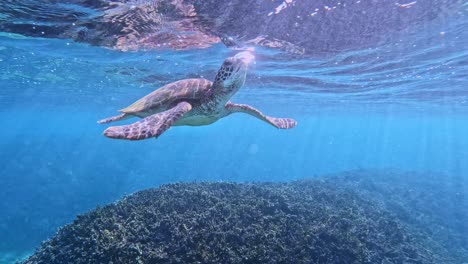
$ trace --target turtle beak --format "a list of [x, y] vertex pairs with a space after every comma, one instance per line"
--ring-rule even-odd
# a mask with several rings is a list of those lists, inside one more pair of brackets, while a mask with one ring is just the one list
[[254, 62], [255, 61], [255, 57], [251, 52], [247, 51], [243, 51], [243, 52], [238, 53], [233, 57], [240, 60], [241, 60], [243, 64], [245, 64], [247, 66]]

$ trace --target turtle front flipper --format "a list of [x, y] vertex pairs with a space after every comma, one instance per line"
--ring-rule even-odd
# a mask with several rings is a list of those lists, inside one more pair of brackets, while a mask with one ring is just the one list
[[140, 140], [159, 136], [163, 133], [170, 127], [180, 118], [186, 113], [192, 109], [192, 105], [186, 102], [181, 102], [174, 107], [170, 109], [160, 113], [154, 114], [132, 124], [121, 126], [115, 126], [107, 128], [103, 133], [106, 137], [118, 139], [136, 140]]
[[264, 114], [257, 109], [248, 105], [244, 104], [234, 104], [229, 102], [225, 105], [226, 111], [227, 109], [228, 114], [230, 114], [238, 112], [249, 114], [266, 122], [272, 125], [277, 128], [284, 129], [289, 129], [294, 127], [298, 124], [297, 123], [294, 119], [288, 118], [277, 118], [264, 115]]

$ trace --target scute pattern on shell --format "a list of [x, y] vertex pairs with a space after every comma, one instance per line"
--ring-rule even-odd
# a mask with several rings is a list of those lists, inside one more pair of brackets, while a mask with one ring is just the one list
[[210, 89], [212, 86], [212, 82], [206, 79], [200, 78], [195, 79], [185, 79], [168, 84], [160, 88], [140, 99], [131, 105], [119, 111], [121, 112], [131, 114], [135, 114], [141, 112], [158, 112], [166, 110], [171, 107], [176, 103], [180, 101], [186, 101], [201, 100], [208, 96]]

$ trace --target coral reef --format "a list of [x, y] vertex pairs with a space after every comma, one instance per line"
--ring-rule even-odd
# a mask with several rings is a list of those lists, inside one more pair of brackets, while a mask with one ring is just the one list
[[[437, 227], [425, 226], [431, 222], [441, 226], [451, 225], [426, 212], [426, 219], [419, 214], [409, 215], [414, 208], [418, 208], [418, 212], [431, 211], [431, 204], [421, 199], [418, 205], [409, 197], [402, 194], [408, 190], [403, 187], [388, 186], [392, 179], [362, 176], [358, 172], [337, 176], [286, 183], [184, 183], [164, 185], [159, 188], [141, 191], [124, 198], [120, 201], [80, 216], [71, 224], [61, 228], [53, 238], [45, 242], [25, 263], [276, 263], [460, 263], [462, 258], [457, 259], [449, 252], [444, 242], [438, 244], [440, 233], [434, 232], [432, 238], [423, 235]], [[466, 238], [459, 237], [459, 243], [466, 243]], [[465, 211], [460, 213], [461, 217], [467, 217]], [[448, 232], [444, 235], [449, 239], [452, 233]], [[391, 196], [391, 202], [384, 201]], [[425, 198], [418, 195], [416, 200]], [[428, 199], [435, 199], [429, 194]], [[415, 192], [422, 191], [416, 187]]]
[[371, 200], [397, 217], [400, 222], [408, 227], [412, 233], [421, 239], [426, 239], [432, 250], [451, 256], [452, 260], [447, 260], [443, 263], [464, 263], [468, 258], [468, 187], [464, 177], [458, 176], [447, 177], [429, 173], [404, 172], [391, 170], [381, 171], [364, 170], [360, 171], [353, 171], [332, 176], [324, 177], [324, 181], [341, 187], [346, 186], [366, 199]]

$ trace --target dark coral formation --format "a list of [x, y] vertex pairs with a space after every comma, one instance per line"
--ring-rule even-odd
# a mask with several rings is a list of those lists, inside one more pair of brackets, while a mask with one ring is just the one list
[[[461, 231], [453, 229], [444, 234], [433, 233], [432, 237], [425, 236], [433, 230], [447, 225], [446, 221], [438, 222], [437, 217], [423, 211], [430, 211], [431, 204], [426, 200], [417, 204], [405, 203], [407, 196], [402, 196], [403, 190], [386, 186], [393, 180], [374, 180], [379, 178], [351, 174], [342, 176], [288, 183], [267, 183], [245, 184], [223, 183], [194, 183], [165, 185], [159, 188], [138, 192], [116, 203], [78, 217], [73, 223], [59, 230], [58, 234], [47, 242], [24, 263], [337, 263], [460, 263], [464, 256], [456, 259], [444, 243], [438, 243], [440, 235], [451, 238], [452, 233]], [[417, 214], [408, 216], [414, 208], [420, 208]], [[466, 243], [466, 238], [458, 237], [457, 243]], [[384, 200], [390, 195], [393, 201], [388, 203]], [[403, 204], [400, 209], [390, 203]], [[468, 217], [464, 210], [459, 217]], [[435, 223], [435, 227], [425, 226], [430, 223]], [[414, 192], [420, 193], [421, 189], [416, 188]], [[419, 217], [426, 214], [426, 219]]]
[[292, 53], [332, 52], [372, 46], [372, 43], [384, 40], [392, 34], [407, 34], [408, 30], [418, 25], [423, 25], [435, 19], [443, 19], [458, 12], [464, 1], [454, 0], [415, 1], [408, 4], [400, 4], [393, 1], [368, 1], [346, 0], [332, 2], [328, 1], [280, 0], [265, 1], [245, 0], [154, 0], [144, 1], [134, 0], [98, 1], [82, 0], [3, 0], [0, 9], [0, 31], [13, 32], [33, 36], [68, 38], [83, 42], [124, 50], [171, 48], [178, 49], [208, 47], [222, 40], [218, 37], [231, 36], [243, 37], [247, 43], [282, 49]]
[[465, 263], [468, 257], [468, 186], [464, 177], [458, 176], [447, 177], [426, 173], [404, 173], [396, 171], [367, 171], [363, 170], [339, 174], [334, 177], [327, 177], [327, 182], [352, 189], [364, 197], [368, 197], [381, 206], [396, 216], [402, 224], [406, 225], [419, 239], [428, 239], [429, 247], [441, 254], [451, 256], [450, 260], [439, 263]]

